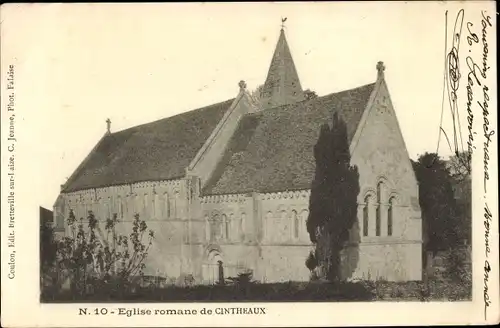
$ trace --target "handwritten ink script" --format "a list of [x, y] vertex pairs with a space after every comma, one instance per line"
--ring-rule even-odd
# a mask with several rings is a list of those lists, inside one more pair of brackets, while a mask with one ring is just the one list
[[487, 182], [490, 178], [489, 173], [489, 151], [492, 140], [491, 139], [496, 132], [490, 128], [489, 113], [489, 106], [490, 100], [489, 93], [490, 89], [486, 83], [489, 73], [490, 68], [488, 58], [488, 34], [489, 30], [492, 26], [491, 17], [482, 10], [481, 15], [482, 15], [480, 32], [481, 38], [475, 33], [474, 24], [471, 22], [467, 22], [468, 33], [467, 40], [470, 47], [477, 45], [482, 46], [482, 57], [477, 64], [475, 59], [470, 55], [466, 57], [466, 62], [468, 69], [468, 85], [471, 87], [467, 89], [468, 97], [468, 113], [469, 111], [469, 96], [471, 104], [474, 96], [472, 87], [475, 83], [482, 89], [482, 100], [477, 100], [477, 103], [481, 110], [483, 115], [483, 126], [484, 140], [483, 144], [484, 174], [484, 192], [487, 193]]
[[[483, 173], [484, 229], [484, 247], [485, 255], [483, 284], [484, 306], [484, 318], [487, 319], [487, 310], [492, 304], [489, 292], [489, 278], [492, 268], [489, 259], [491, 255], [490, 240], [490, 227], [492, 220], [492, 215], [487, 201], [488, 189], [488, 183], [490, 179], [490, 150], [495, 132], [490, 121], [489, 107], [490, 103], [490, 85], [488, 85], [490, 69], [489, 47], [488, 42], [492, 27], [492, 19], [489, 13], [481, 10], [480, 16], [467, 13], [462, 9], [457, 13], [454, 23], [451, 44], [451, 50], [448, 49], [446, 36], [445, 41], [447, 49], [445, 61], [445, 74], [446, 88], [451, 112], [453, 128], [453, 137], [451, 142], [443, 128], [440, 127], [448, 142], [450, 149], [454, 148], [454, 152], [458, 154], [460, 143], [462, 142], [459, 111], [460, 105], [459, 96], [463, 92], [466, 96], [465, 106], [467, 117], [467, 127], [468, 131], [467, 148], [469, 159], [476, 148], [475, 139], [478, 133], [473, 130], [474, 116], [482, 114], [482, 121]], [[461, 60], [464, 56], [465, 51], [466, 81], [465, 89], [460, 87], [462, 81]], [[447, 35], [447, 11], [445, 17], [446, 25], [445, 35]]]
[[484, 166], [483, 175], [484, 197], [485, 243], [484, 285], [483, 294], [484, 302], [484, 316], [486, 321], [488, 308], [492, 304], [488, 292], [488, 280], [491, 267], [488, 260], [491, 251], [489, 245], [489, 223], [492, 217], [487, 201], [487, 195], [488, 191], [487, 186], [490, 179], [489, 172], [490, 158], [489, 151], [495, 130], [491, 129], [489, 118], [489, 106], [490, 100], [489, 93], [490, 89], [486, 83], [490, 68], [488, 56], [488, 40], [487, 36], [490, 28], [492, 28], [491, 17], [482, 10], [481, 17], [480, 41], [477, 34], [473, 32], [474, 28], [473, 23], [469, 22], [467, 24], [469, 32], [468, 42], [471, 47], [479, 44], [482, 48], [482, 56], [478, 65], [472, 56], [468, 56], [466, 59], [467, 66], [469, 70], [468, 79], [472, 79], [478, 86], [482, 88], [482, 99], [476, 101], [482, 111], [483, 119], [483, 162]]

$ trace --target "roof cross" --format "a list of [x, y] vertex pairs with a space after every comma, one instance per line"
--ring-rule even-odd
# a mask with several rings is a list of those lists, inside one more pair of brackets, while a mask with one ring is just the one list
[[378, 72], [377, 77], [378, 75], [378, 79], [384, 78], [385, 65], [384, 64], [382, 61], [379, 61], [376, 66], [376, 68]]
[[108, 117], [106, 121], [107, 125], [107, 134], [110, 134], [111, 133], [110, 128], [111, 130], [111, 121]]

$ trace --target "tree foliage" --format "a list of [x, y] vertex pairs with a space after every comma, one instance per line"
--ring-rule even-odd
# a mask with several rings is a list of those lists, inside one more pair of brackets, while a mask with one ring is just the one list
[[314, 153], [316, 165], [315, 177], [312, 183], [309, 210], [309, 216], [307, 220], [307, 230], [311, 240], [316, 246], [316, 258], [326, 278], [334, 280], [339, 278], [340, 252], [349, 238], [349, 231], [357, 220], [357, 197], [360, 191], [359, 182], [359, 175], [357, 167], [350, 164], [350, 156], [346, 125], [336, 112], [333, 117], [331, 129], [327, 124], [321, 127], [319, 138], [314, 148]]
[[40, 227], [40, 238], [39, 242], [40, 248], [40, 281], [43, 289], [45, 285], [52, 285], [56, 283], [55, 278], [54, 279], [56, 270], [55, 266], [57, 257], [57, 242], [55, 238], [54, 231], [53, 227], [49, 225], [42, 223]]
[[[116, 289], [127, 289], [135, 276], [142, 276], [145, 262], [155, 234], [152, 230], [148, 231], [146, 222], [140, 219], [137, 213], [132, 222], [132, 232], [127, 236], [117, 232], [118, 219], [116, 214], [104, 221], [104, 231], [102, 230], [98, 221], [92, 211], [88, 211], [87, 222], [82, 218], [78, 221], [71, 210], [67, 221], [68, 233], [57, 245], [57, 255], [56, 266], [59, 273], [58, 281], [60, 286], [65, 280], [69, 280], [71, 291], [77, 295], [81, 295], [96, 289], [112, 286]], [[143, 242], [147, 237], [147, 243]]]
[[454, 197], [453, 182], [447, 163], [434, 153], [426, 153], [418, 158], [417, 162], [413, 162], [413, 164], [419, 186], [419, 197], [422, 214], [424, 235], [424, 245], [426, 250], [435, 253], [442, 250], [446, 250], [459, 244], [460, 240], [463, 240], [463, 221], [458, 214], [457, 207], [457, 203]]
[[[259, 85], [255, 90], [251, 91], [251, 96], [254, 101], [256, 104], [260, 104], [262, 99], [262, 93], [264, 85]], [[318, 97], [318, 96], [316, 92], [309, 89], [303, 90], [304, 98], [307, 100], [313, 99]]]
[[458, 222], [459, 226], [459, 238], [466, 241], [467, 244], [470, 244], [472, 240], [472, 197], [471, 174], [470, 165], [471, 155], [467, 152], [460, 152], [450, 158], [447, 162], [451, 177], [451, 182], [455, 200], [456, 200], [457, 214], [460, 221]]
[[311, 251], [308, 256], [305, 262], [306, 267], [312, 272], [317, 266], [318, 264], [316, 257], [313, 251]]
[[451, 177], [457, 181], [461, 181], [470, 177], [471, 171], [471, 158], [472, 154], [467, 151], [457, 152], [455, 155], [451, 156], [447, 164]]
[[307, 89], [305, 90], [304, 91], [304, 96], [306, 100], [308, 100], [313, 99], [318, 97], [318, 96], [315, 91], [309, 90], [311, 89]]

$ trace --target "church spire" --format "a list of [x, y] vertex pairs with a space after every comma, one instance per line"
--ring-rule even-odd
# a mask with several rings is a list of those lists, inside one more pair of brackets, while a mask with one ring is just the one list
[[286, 18], [282, 19], [282, 25], [278, 42], [271, 62], [266, 80], [262, 89], [261, 97], [263, 108], [270, 108], [278, 106], [297, 102], [304, 99], [303, 91], [300, 82], [288, 44], [285, 36], [284, 27], [284, 22]]

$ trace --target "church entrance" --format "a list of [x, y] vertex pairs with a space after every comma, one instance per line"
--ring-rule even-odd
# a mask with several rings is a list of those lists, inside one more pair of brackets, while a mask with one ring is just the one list
[[224, 261], [222, 256], [219, 251], [213, 250], [209, 252], [207, 260], [203, 265], [202, 269], [203, 279], [205, 283], [210, 284], [215, 284], [224, 283], [224, 279], [225, 275], [224, 270]]

